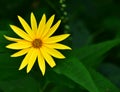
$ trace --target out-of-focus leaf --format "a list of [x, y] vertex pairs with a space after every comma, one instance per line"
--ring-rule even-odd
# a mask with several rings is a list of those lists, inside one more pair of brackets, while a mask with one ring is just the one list
[[74, 90], [67, 87], [68, 86], [63, 86], [57, 85], [59, 86], [54, 87], [54, 89], [49, 92], [77, 92], [75, 91]]
[[117, 66], [113, 64], [109, 63], [103, 63], [105, 64], [101, 64], [100, 67], [100, 72], [106, 76], [107, 76], [108, 80], [109, 79], [115, 84], [119, 87], [120, 87], [120, 68]]
[[104, 56], [103, 55], [112, 48], [120, 43], [120, 42], [119, 38], [118, 40], [113, 40], [100, 43], [88, 46], [86, 46], [76, 50], [74, 54], [86, 65], [89, 66], [95, 66], [99, 64], [101, 61], [102, 63], [102, 58], [104, 58]]
[[92, 38], [88, 30], [85, 26], [83, 22], [79, 21], [75, 21], [75, 23], [74, 24], [70, 24], [72, 25], [71, 29], [72, 33], [72, 41], [73, 47], [74, 49], [79, 48], [85, 45], [90, 43], [92, 39]]
[[38, 92], [38, 82], [36, 81], [31, 77], [24, 72], [23, 74], [23, 71], [20, 71], [18, 70], [20, 63], [19, 61], [21, 61], [20, 58], [12, 58], [11, 59], [10, 54], [6, 53], [4, 54], [3, 52], [1, 55], [0, 53], [1, 58], [0, 65], [0, 89], [4, 90], [2, 91], [5, 92]]
[[[104, 28], [109, 29], [107, 30], [114, 32], [116, 35], [115, 34], [116, 38], [120, 38], [120, 30], [119, 32], [120, 28], [120, 18], [115, 16], [111, 16], [113, 17], [107, 17], [103, 22], [103, 24]], [[115, 31], [113, 31], [113, 30], [114, 30]]]
[[66, 76], [72, 80], [76, 83], [83, 87], [90, 92], [99, 92], [97, 89], [97, 88], [94, 83], [91, 77], [91, 76], [88, 71], [85, 67], [77, 58], [73, 57], [72, 57], [67, 60], [61, 63], [60, 64], [60, 65], [55, 68], [54, 69], [55, 72], [62, 74]]
[[111, 17], [109, 17], [104, 20], [103, 23], [104, 27], [108, 29], [111, 29], [115, 31], [116, 29], [116, 31], [120, 30], [120, 18], [119, 18], [115, 16]]
[[20, 63], [21, 59], [19, 58], [12, 58], [11, 59], [10, 54], [2, 52], [4, 53], [0, 54], [1, 59], [0, 64], [0, 73], [1, 77], [0, 75], [0, 81], [5, 80], [10, 80], [18, 77], [18, 78], [26, 75], [26, 73], [22, 73], [22, 72], [18, 70]]
[[94, 80], [96, 85], [100, 92], [120, 92], [120, 88], [119, 90], [113, 83], [112, 85], [112, 82], [104, 77], [98, 72], [94, 71], [96, 70], [90, 69], [89, 70]]
[[70, 88], [74, 88], [76, 85], [76, 83], [75, 83], [71, 80], [67, 78], [67, 77], [52, 71], [50, 71], [46, 73], [46, 77], [48, 80], [49, 81], [56, 84], [67, 86]]
[[36, 82], [33, 78], [29, 77], [20, 77], [22, 78], [17, 78], [13, 80], [8, 80], [0, 81], [0, 87], [3, 91], [4, 92], [40, 92], [39, 89], [37, 81]]

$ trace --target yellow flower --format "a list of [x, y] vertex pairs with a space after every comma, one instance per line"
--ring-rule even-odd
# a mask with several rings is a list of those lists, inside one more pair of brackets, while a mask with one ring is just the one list
[[31, 23], [31, 28], [27, 23], [22, 17], [18, 16], [18, 18], [22, 26], [23, 26], [24, 30], [23, 30], [18, 27], [14, 25], [10, 25], [11, 29], [19, 36], [22, 38], [14, 38], [6, 36], [6, 35], [4, 36], [7, 40], [15, 42], [6, 46], [7, 48], [15, 50], [20, 50], [17, 52], [10, 56], [12, 57], [16, 57], [21, 56], [26, 54], [26, 55], [21, 64], [19, 68], [19, 70], [23, 69], [26, 65], [27, 67], [27, 73], [29, 73], [33, 66], [36, 60], [37, 59], [39, 67], [43, 76], [45, 73], [45, 68], [46, 70], [45, 64], [45, 60], [52, 68], [56, 65], [54, 60], [53, 57], [61, 59], [63, 59], [66, 57], [63, 55], [57, 50], [55, 49], [63, 49], [61, 50], [67, 49], [71, 50], [71, 48], [65, 45], [58, 43], [59, 42], [67, 38], [70, 34], [64, 34], [50, 37], [56, 31], [60, 24], [61, 20], [59, 20], [56, 24], [52, 26], [52, 25], [55, 15], [52, 15], [46, 23], [46, 16], [44, 13], [43, 15], [40, 22], [38, 26], [37, 25], [36, 19], [33, 13], [31, 13], [31, 19], [30, 17]]

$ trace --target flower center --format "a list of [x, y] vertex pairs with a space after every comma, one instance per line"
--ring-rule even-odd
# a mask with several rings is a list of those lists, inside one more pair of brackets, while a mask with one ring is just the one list
[[42, 41], [40, 39], [37, 39], [33, 40], [32, 44], [34, 48], [40, 48], [42, 45]]

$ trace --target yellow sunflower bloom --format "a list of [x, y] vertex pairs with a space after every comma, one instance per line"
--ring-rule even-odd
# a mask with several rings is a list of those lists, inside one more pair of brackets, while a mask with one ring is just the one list
[[45, 60], [52, 68], [56, 65], [54, 60], [53, 57], [61, 59], [63, 59], [66, 57], [57, 50], [55, 49], [63, 49], [61, 50], [67, 49], [71, 50], [71, 48], [65, 45], [58, 43], [59, 42], [67, 38], [71, 34], [65, 34], [54, 36], [51, 35], [56, 31], [59, 26], [61, 22], [61, 20], [59, 20], [56, 24], [52, 26], [54, 19], [55, 15], [52, 15], [46, 23], [46, 16], [44, 13], [43, 15], [40, 22], [38, 26], [37, 25], [36, 19], [33, 13], [31, 13], [31, 18], [30, 16], [31, 24], [31, 28], [27, 23], [22, 17], [18, 16], [18, 18], [20, 22], [24, 29], [25, 30], [23, 30], [18, 27], [14, 25], [10, 25], [11, 29], [19, 36], [22, 38], [15, 38], [9, 37], [5, 35], [4, 36], [7, 40], [15, 42], [6, 46], [7, 48], [15, 50], [20, 50], [17, 52], [10, 56], [13, 57], [18, 57], [26, 54], [26, 55], [21, 64], [19, 68], [19, 70], [23, 69], [26, 65], [27, 67], [27, 73], [29, 73], [33, 66], [36, 60], [37, 59], [39, 67], [43, 76], [45, 73], [45, 68], [46, 70], [45, 64]]

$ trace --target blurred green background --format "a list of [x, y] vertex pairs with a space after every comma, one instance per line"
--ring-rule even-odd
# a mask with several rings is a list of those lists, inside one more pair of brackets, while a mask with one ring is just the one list
[[[120, 1], [118, 0], [0, 0], [0, 92], [120, 92]], [[61, 18], [62, 22], [59, 28], [55, 34], [69, 33], [72, 35], [68, 39], [63, 42], [61, 42], [71, 47], [72, 47], [73, 51], [62, 51], [65, 55], [67, 59], [61, 60], [55, 59], [57, 66], [52, 69], [47, 65], [46, 72], [45, 76], [42, 76], [37, 64], [35, 64], [31, 72], [27, 74], [25, 69], [18, 71], [19, 66], [23, 58], [24, 57], [14, 58], [10, 58], [10, 56], [14, 51], [6, 49], [5, 47], [8, 43], [3, 36], [5, 34], [11, 36], [16, 36], [10, 28], [8, 24], [13, 24], [17, 26], [21, 27], [16, 15], [20, 15], [22, 17], [30, 24], [30, 14], [32, 11], [35, 15], [38, 23], [39, 22], [43, 13], [47, 14], [47, 20], [52, 14], [56, 15], [54, 23]]]

